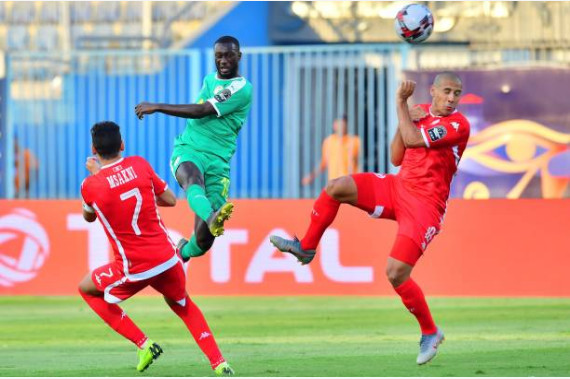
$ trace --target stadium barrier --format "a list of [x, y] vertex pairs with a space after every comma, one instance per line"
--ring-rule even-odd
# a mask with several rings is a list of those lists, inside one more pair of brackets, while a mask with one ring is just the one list
[[[385, 262], [395, 237], [397, 223], [384, 220], [373, 220], [359, 210], [344, 205], [332, 226], [326, 233], [314, 263], [306, 266], [299, 265], [292, 256], [280, 254], [269, 243], [269, 234], [291, 235], [295, 233], [302, 235], [308, 223], [312, 200], [237, 200], [235, 216], [228, 222], [225, 235], [218, 239], [209, 254], [191, 261], [188, 267], [188, 288], [191, 294], [208, 295], [393, 295], [384, 273]], [[570, 234], [567, 229], [567, 216], [570, 212], [570, 200], [451, 200], [442, 233], [436, 237], [417, 266], [414, 276], [428, 295], [464, 296], [570, 296], [570, 286], [567, 272], [570, 265]], [[0, 200], [0, 295], [74, 295], [79, 281], [90, 270], [109, 261], [111, 253], [105, 234], [99, 222], [90, 224], [81, 219], [81, 201], [74, 200], [48, 201]], [[186, 203], [182, 201], [174, 208], [161, 209], [164, 221], [175, 240], [191, 231], [193, 218]]]
[[[14, 178], [18, 175], [21, 183], [27, 174], [15, 171], [15, 145], [11, 142], [5, 146], [6, 169], [3, 173], [5, 198], [68, 199], [79, 197], [79, 186], [85, 175], [84, 162], [91, 153], [89, 129], [95, 122], [112, 119], [121, 126], [127, 155], [142, 155], [180, 196], [184, 197], [169, 170], [168, 163], [175, 137], [183, 131], [186, 120], [157, 114], [138, 121], [133, 108], [141, 101], [177, 104], [196, 102], [205, 75], [215, 71], [212, 48], [204, 49], [136, 51], [101, 50], [61, 52], [15, 52], [6, 56], [6, 89], [5, 140], [15, 142], [35, 155], [39, 164], [27, 190], [14, 188]], [[346, 114], [348, 119], [348, 131], [361, 137], [363, 142], [359, 155], [362, 168], [369, 171], [387, 172], [390, 168], [386, 156], [388, 136], [395, 132], [396, 118], [393, 95], [396, 91], [397, 79], [403, 68], [401, 56], [408, 50], [406, 45], [382, 44], [356, 45], [260, 47], [244, 48], [239, 72], [254, 85], [251, 111], [241, 131], [234, 158], [231, 162], [230, 193], [231, 198], [310, 198], [318, 195], [327, 178], [323, 174], [311, 186], [301, 186], [301, 179], [320, 162], [322, 140], [331, 133], [334, 119]]]

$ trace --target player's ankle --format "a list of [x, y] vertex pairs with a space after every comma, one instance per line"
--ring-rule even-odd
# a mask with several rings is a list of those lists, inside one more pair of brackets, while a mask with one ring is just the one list
[[138, 348], [142, 350], [146, 349], [149, 345], [151, 343], [149, 338], [146, 338], [146, 339], [143, 343], [138, 345]]

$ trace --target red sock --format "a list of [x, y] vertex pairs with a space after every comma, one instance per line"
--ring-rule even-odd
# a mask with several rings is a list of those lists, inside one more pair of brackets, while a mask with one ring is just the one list
[[420, 287], [410, 278], [394, 289], [401, 298], [404, 305], [416, 318], [419, 322], [422, 334], [433, 334], [437, 332], [437, 328], [433, 320], [424, 295]]
[[186, 305], [182, 306], [178, 304], [171, 305], [171, 309], [182, 319], [198, 345], [209, 360], [213, 369], [221, 363], [225, 361], [220, 351], [212, 333], [201, 311], [197, 306], [187, 295], [185, 299]]
[[301, 248], [304, 250], [315, 250], [325, 230], [334, 220], [340, 206], [340, 202], [334, 199], [323, 190], [318, 198], [315, 202], [311, 215], [311, 223], [305, 235], [301, 241]]
[[148, 339], [145, 334], [141, 331], [121, 308], [116, 304], [109, 304], [101, 297], [84, 293], [80, 289], [79, 292], [83, 298], [98, 316], [119, 334], [131, 341], [140, 348], [141, 348]]

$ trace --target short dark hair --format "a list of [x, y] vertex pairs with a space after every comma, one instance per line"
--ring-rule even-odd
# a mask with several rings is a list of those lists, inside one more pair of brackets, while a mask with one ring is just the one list
[[455, 72], [449, 71], [445, 71], [436, 75], [434, 79], [433, 84], [437, 86], [445, 79], [452, 80], [450, 81], [454, 81], [457, 83], [462, 84], [462, 80], [461, 79]]
[[239, 52], [240, 48], [240, 44], [238, 40], [235, 37], [231, 36], [222, 36], [215, 41], [214, 46], [219, 43], [231, 43], [235, 44]]
[[92, 143], [97, 153], [101, 158], [106, 159], [115, 158], [120, 152], [122, 140], [119, 126], [115, 123], [111, 121], [102, 121], [104, 122], [99, 122], [93, 125], [91, 129]]

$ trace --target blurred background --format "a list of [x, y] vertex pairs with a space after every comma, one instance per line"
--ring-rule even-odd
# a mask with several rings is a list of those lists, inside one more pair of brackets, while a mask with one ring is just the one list
[[[388, 146], [397, 126], [393, 100], [398, 81], [407, 76], [419, 82], [413, 102], [429, 102], [429, 85], [436, 71], [455, 69], [463, 77], [465, 92], [460, 109], [472, 121], [471, 140], [452, 188], [453, 198], [563, 198], [569, 196], [570, 162], [570, 119], [565, 101], [570, 79], [569, 25], [564, 19], [570, 12], [569, 2], [452, 1], [424, 2], [435, 14], [435, 31], [427, 42], [415, 47], [401, 42], [394, 33], [393, 18], [406, 1], [230, 2], [138, 1], [92, 1], [78, 2], [0, 1], [0, 144], [1, 196], [5, 198], [72, 199], [79, 197], [79, 185], [85, 176], [84, 161], [90, 153], [89, 127], [98, 120], [114, 120], [122, 126], [128, 154], [144, 155], [173, 188], [178, 188], [167, 167], [174, 137], [183, 130], [184, 120], [158, 115], [138, 121], [133, 110], [138, 102], [192, 103], [196, 98], [204, 75], [214, 70], [212, 44], [220, 35], [235, 35], [243, 46], [241, 73], [254, 84], [254, 100], [251, 113], [240, 135], [237, 152], [232, 162], [231, 198], [314, 198], [330, 176], [357, 171], [397, 172], [389, 163]], [[350, 136], [338, 161], [340, 173], [330, 169], [324, 139], [333, 134]]]

